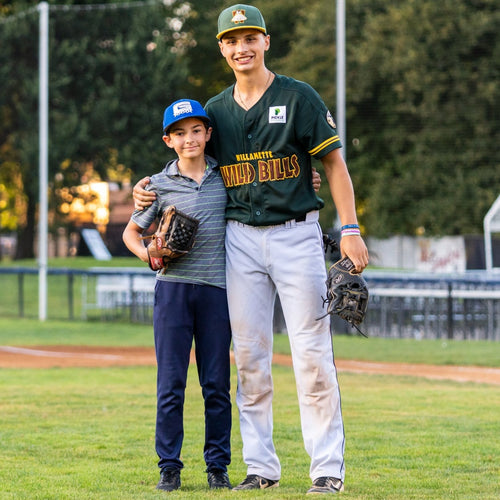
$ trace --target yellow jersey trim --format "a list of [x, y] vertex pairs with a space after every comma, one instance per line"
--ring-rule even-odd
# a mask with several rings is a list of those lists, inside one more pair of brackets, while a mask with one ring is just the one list
[[338, 135], [336, 135], [332, 137], [323, 142], [314, 148], [308, 151], [310, 155], [315, 155], [328, 146], [340, 140]]

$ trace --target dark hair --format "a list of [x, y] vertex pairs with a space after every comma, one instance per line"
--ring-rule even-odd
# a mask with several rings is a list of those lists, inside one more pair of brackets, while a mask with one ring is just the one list
[[[193, 118], [199, 119], [204, 124], [206, 131], [211, 126], [210, 121], [202, 117], [196, 116], [194, 117], [192, 117]], [[164, 134], [162, 135], [168, 135], [173, 127], [182, 120], [179, 120], [179, 122], [177, 122], [171, 125], [164, 130]], [[191, 117], [186, 117], [187, 118], [182, 118], [184, 119], [188, 118], [192, 118]]]

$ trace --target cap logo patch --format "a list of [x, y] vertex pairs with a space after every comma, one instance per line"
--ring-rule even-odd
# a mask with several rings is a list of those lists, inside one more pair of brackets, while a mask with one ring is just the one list
[[336, 128], [336, 125], [330, 112], [331, 111], [328, 111], [326, 117], [328, 123], [332, 128]]
[[269, 115], [268, 122], [271, 123], [286, 123], [286, 106], [282, 105], [284, 106], [273, 106], [269, 108]]
[[232, 11], [233, 18], [232, 16], [231, 22], [237, 24], [243, 23], [248, 19], [245, 15], [245, 10], [243, 9], [239, 9]]
[[183, 102], [176, 103], [173, 108], [173, 113], [175, 118], [176, 117], [183, 114], [191, 114], [193, 111], [191, 104], [189, 101], [181, 101]]

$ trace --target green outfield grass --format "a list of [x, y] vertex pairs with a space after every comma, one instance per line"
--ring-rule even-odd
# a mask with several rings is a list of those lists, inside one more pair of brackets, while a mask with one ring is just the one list
[[[144, 267], [148, 266], [134, 256], [128, 257], [113, 257], [109, 260], [96, 260], [95, 258], [88, 256], [78, 256], [74, 257], [60, 257], [48, 259], [48, 268], [87, 269], [93, 267]], [[37, 261], [33, 259], [9, 260], [5, 259], [1, 261], [0, 266], [8, 268], [19, 267], [25, 267], [37, 269], [38, 265]]]
[[[454, 365], [470, 365], [500, 367], [500, 343], [488, 341], [455, 341], [373, 338], [345, 335], [336, 335], [333, 339], [335, 354], [338, 359], [347, 359]], [[13, 319], [0, 317], [0, 345], [48, 345], [61, 344], [65, 345], [140, 346], [153, 346], [153, 334], [151, 325], [92, 321], [67, 321], [49, 320], [42, 322], [35, 319]], [[288, 354], [290, 350], [287, 336], [280, 334], [275, 335], [274, 350], [279, 353]]]
[[[1, 285], [0, 290], [0, 317], [15, 317], [38, 318], [38, 269], [36, 260], [29, 259], [16, 261], [2, 261], [0, 267], [5, 269], [20, 268], [32, 270], [35, 274], [24, 274], [20, 284], [20, 276], [16, 274], [0, 274]], [[47, 315], [49, 319], [71, 319], [70, 312], [72, 307], [73, 318], [82, 318], [82, 294], [93, 294], [95, 287], [95, 278], [90, 277], [88, 283], [80, 274], [73, 275], [71, 283], [67, 275], [59, 275], [47, 274]], [[147, 269], [147, 266], [138, 259], [133, 257], [114, 257], [108, 261], [98, 261], [91, 257], [68, 257], [49, 259], [48, 264], [48, 270], [60, 270], [64, 269], [77, 270], [87, 270], [91, 268], [130, 268]], [[99, 318], [101, 314], [90, 311], [90, 317]], [[20, 298], [20, 289], [22, 289], [22, 302]]]
[[[275, 399], [274, 409], [275, 441], [283, 468], [281, 486], [275, 490], [244, 492], [208, 491], [203, 460], [203, 406], [194, 366], [190, 368], [185, 409], [185, 437], [182, 458], [185, 464], [182, 474], [182, 490], [168, 494], [155, 490], [158, 474], [154, 444], [155, 394], [156, 371], [154, 366], [144, 367], [22, 369], [0, 369], [0, 437], [2, 445], [0, 472], [0, 499], [128, 499], [181, 498], [189, 499], [230, 498], [302, 499], [309, 485], [309, 459], [303, 449], [293, 369], [281, 366], [274, 367]], [[500, 499], [498, 458], [500, 454], [500, 386], [432, 380], [409, 377], [339, 373], [346, 434], [346, 489], [341, 498], [365, 500], [452, 499]], [[93, 321], [39, 320], [5, 316], [1, 309], [16, 307], [1, 302], [13, 292], [2, 276], [0, 291], [0, 345], [26, 346], [53, 345], [154, 346], [151, 325]], [[335, 354], [338, 359], [350, 359], [457, 365], [500, 366], [500, 342], [462, 341], [402, 340], [340, 335], [334, 337]], [[233, 483], [241, 481], [247, 472], [242, 462], [237, 410], [233, 407], [233, 461], [228, 472]], [[289, 347], [286, 335], [275, 335], [275, 352], [288, 353]], [[232, 366], [232, 393], [234, 402], [237, 374]], [[64, 304], [64, 290], [57, 290], [57, 300]], [[35, 295], [35, 284], [27, 291]]]
[[[142, 499], [165, 498], [166, 493], [154, 490], [158, 475], [154, 445], [155, 393], [155, 367], [128, 367], [92, 369], [73, 368], [40, 370], [4, 369], [0, 371], [0, 386], [2, 461], [0, 469], [0, 499]], [[346, 435], [346, 490], [342, 498], [374, 500], [379, 499], [497, 499], [499, 491], [498, 479], [500, 389], [494, 386], [425, 380], [415, 378], [374, 375], [340, 374]], [[182, 489], [167, 497], [191, 499], [222, 498], [302, 499], [310, 483], [308, 475], [309, 460], [303, 448], [292, 368], [274, 367], [275, 397], [275, 443], [282, 462], [281, 486], [275, 490], [252, 492], [210, 492], [207, 487], [203, 459], [203, 409], [195, 368], [190, 367], [185, 410], [185, 437], [182, 455], [185, 467], [182, 473]], [[233, 461], [229, 469], [230, 478], [235, 484], [245, 477], [236, 408], [233, 408]], [[232, 373], [233, 401], [236, 382], [234, 366]]]

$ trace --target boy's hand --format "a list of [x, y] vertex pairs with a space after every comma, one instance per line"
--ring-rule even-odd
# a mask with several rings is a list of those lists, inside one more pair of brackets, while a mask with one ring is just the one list
[[148, 191], [144, 189], [150, 181], [150, 177], [145, 177], [137, 182], [133, 189], [134, 208], [137, 210], [143, 210], [151, 205], [156, 198], [156, 194], [152, 191]]

